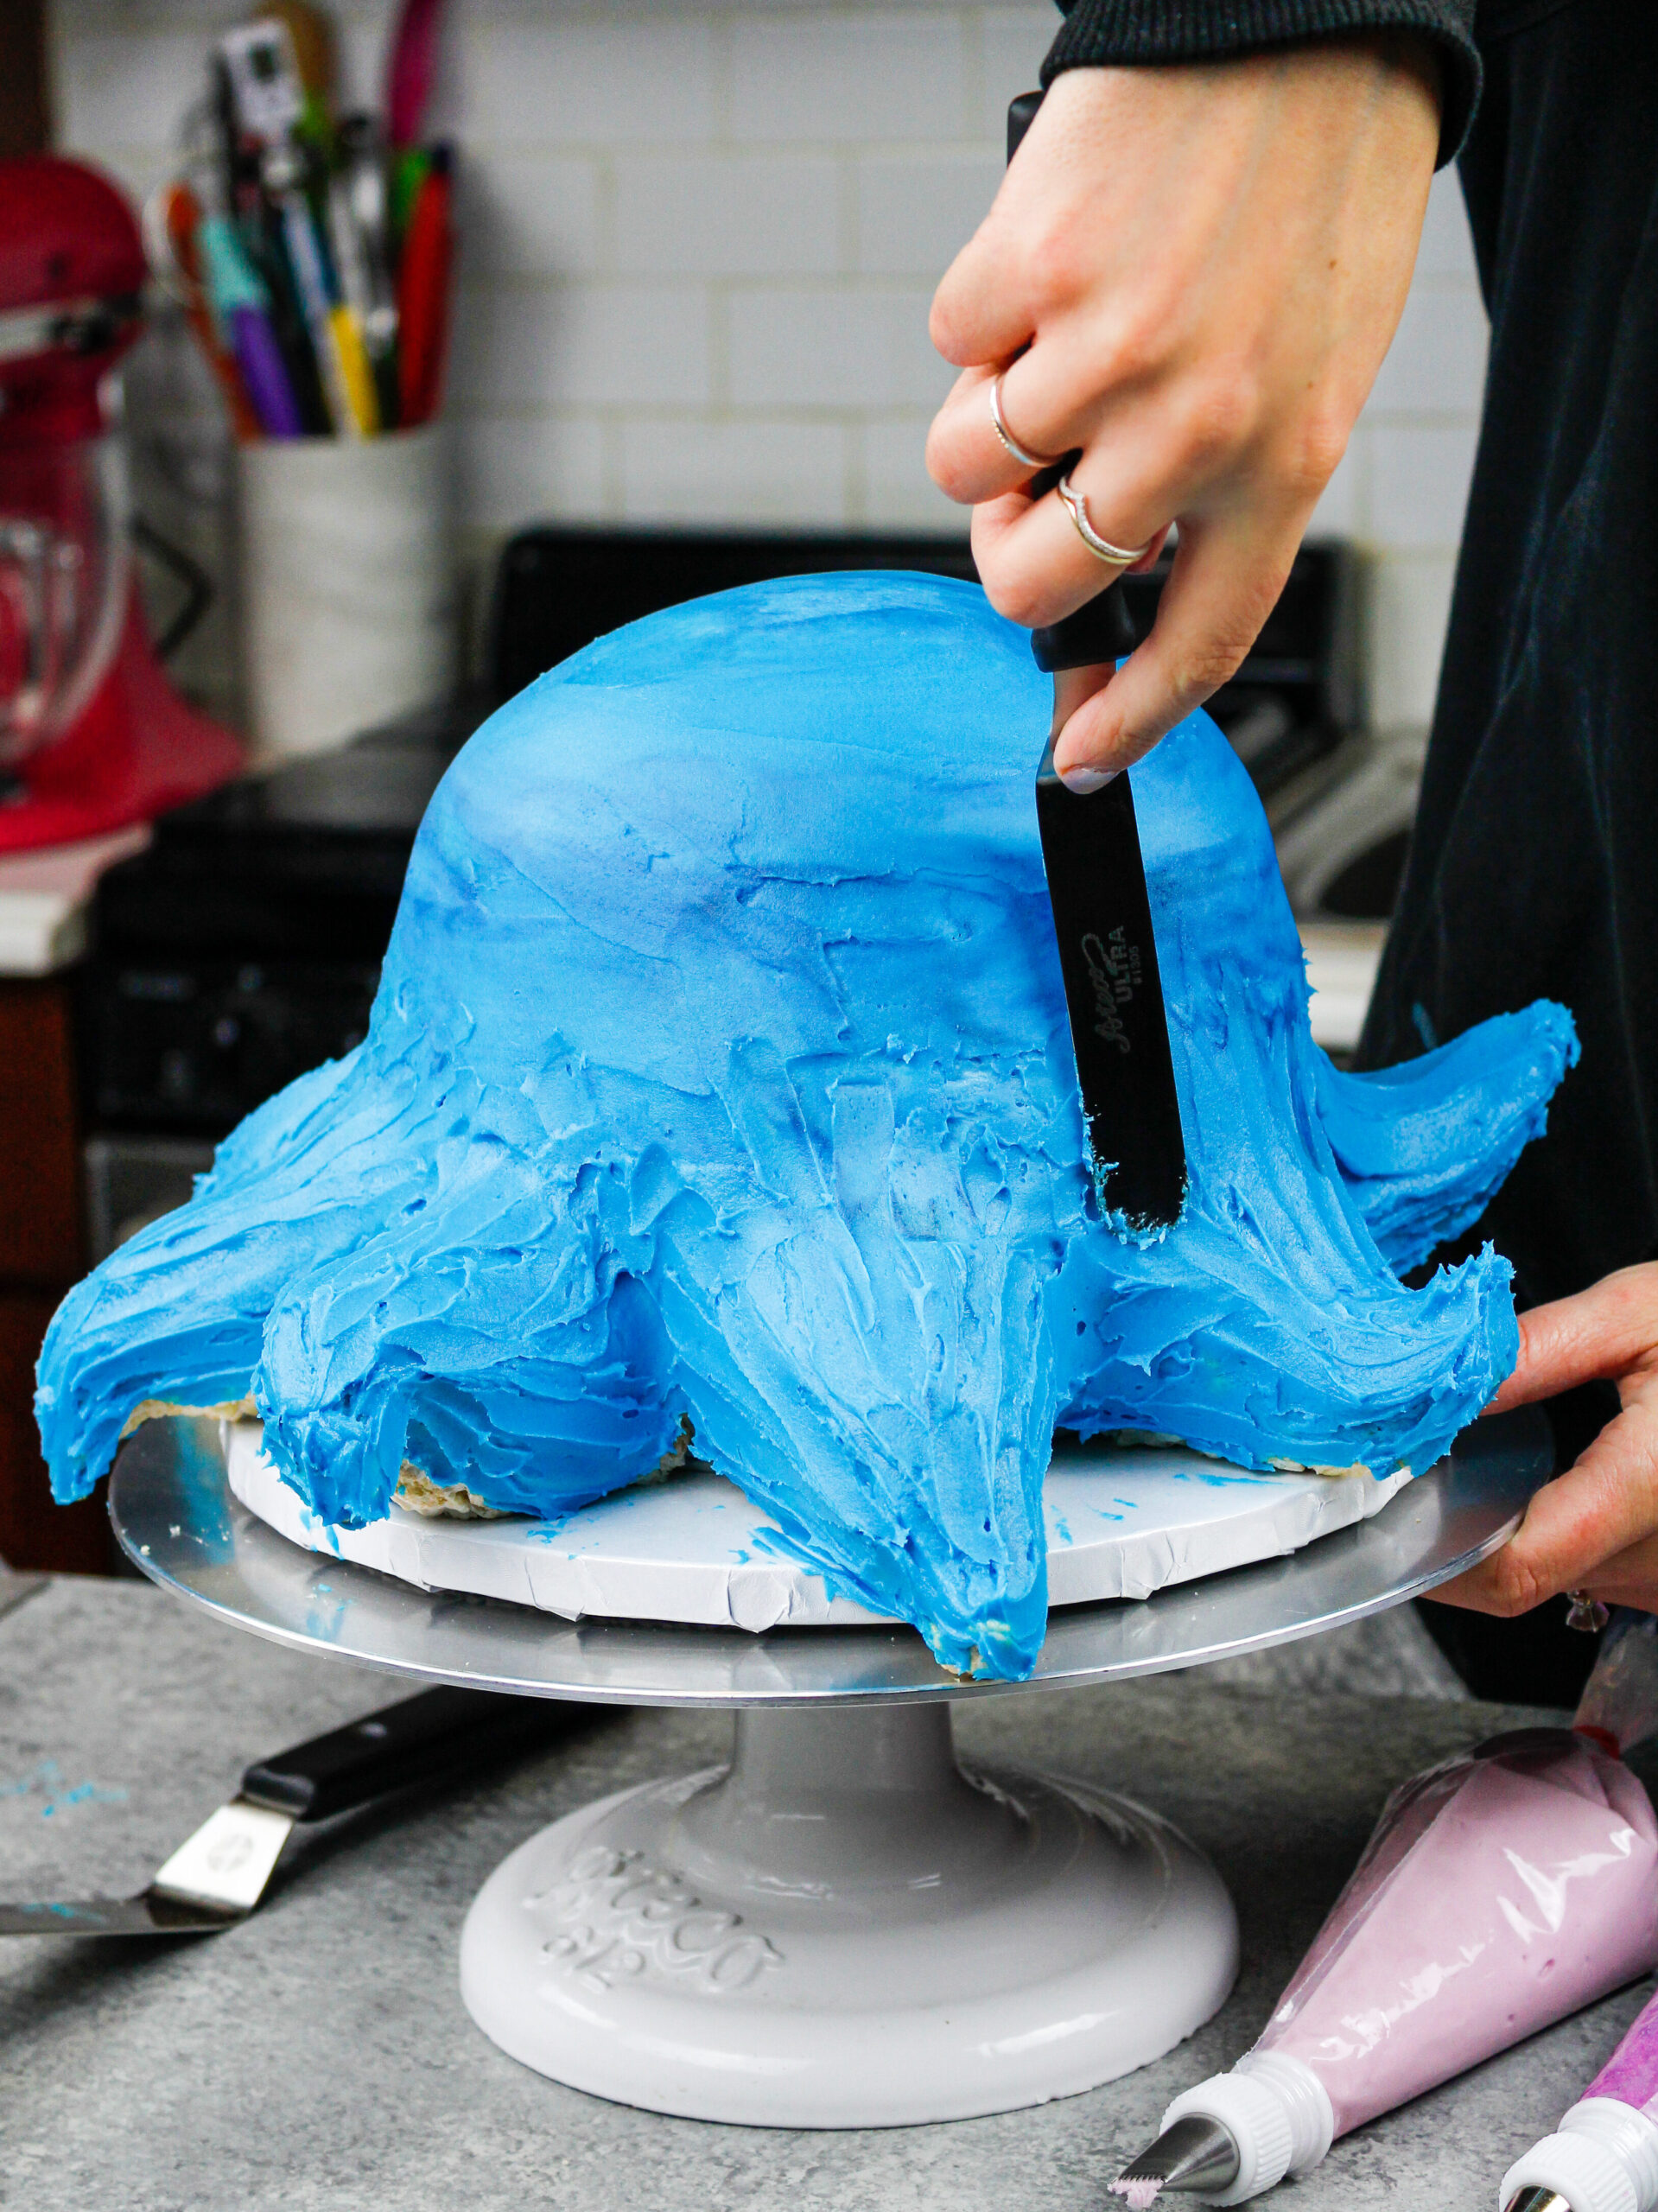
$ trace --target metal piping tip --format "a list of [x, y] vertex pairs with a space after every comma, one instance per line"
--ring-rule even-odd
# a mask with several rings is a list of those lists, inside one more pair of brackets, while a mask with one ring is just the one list
[[1199, 2113], [1180, 2117], [1123, 2171], [1113, 2190], [1121, 2196], [1131, 2196], [1129, 2185], [1138, 2183], [1175, 2190], [1226, 2190], [1237, 2177], [1240, 2164], [1238, 2147], [1230, 2133], [1218, 2122]]
[[1532, 2186], [1521, 2190], [1509, 2202], [1504, 2212], [1574, 2212], [1569, 2200], [1547, 2186]]

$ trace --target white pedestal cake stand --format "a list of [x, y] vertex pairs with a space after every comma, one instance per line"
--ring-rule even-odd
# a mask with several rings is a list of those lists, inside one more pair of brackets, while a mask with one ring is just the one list
[[1534, 1414], [1478, 1423], [1449, 1460], [1406, 1487], [1377, 1515], [1284, 1557], [1164, 1588], [1151, 1598], [1057, 1610], [1030, 1683], [963, 1681], [941, 1669], [908, 1628], [853, 1623], [763, 1630], [672, 1622], [562, 1618], [530, 1605], [420, 1588], [357, 1562], [308, 1550], [257, 1516], [230, 1490], [221, 1430], [209, 1419], [149, 1423], [123, 1450], [111, 1484], [110, 1513], [124, 1549], [162, 1586], [257, 1635], [433, 1681], [607, 1702], [734, 1707], [737, 1745], [730, 1766], [645, 1785], [570, 1815], [518, 1848], [488, 1880], [469, 1913], [461, 1942], [462, 1993], [479, 2025], [512, 2056], [563, 2082], [624, 2102], [715, 2120], [804, 2127], [913, 2123], [1002, 2111], [1096, 2086], [1165, 2052], [1219, 2007], [1236, 1971], [1236, 1919], [1219, 1878], [1192, 1846], [1153, 1813], [1093, 1789], [1016, 1771], [962, 1771], [950, 1747], [950, 1700], [1181, 1668], [1303, 1636], [1385, 1609], [1445, 1580], [1502, 1542], [1548, 1469], [1547, 1433]]

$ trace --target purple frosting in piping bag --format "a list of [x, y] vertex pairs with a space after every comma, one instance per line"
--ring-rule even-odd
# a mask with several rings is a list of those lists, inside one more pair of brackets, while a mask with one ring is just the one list
[[[1531, 2189], [1552, 2191], [1576, 2212], [1658, 2212], [1658, 1998], [1653, 1998], [1638, 2015], [1604, 2066], [1553, 2134], [1534, 2145], [1506, 2176], [1498, 2202], [1503, 2208]], [[1594, 1669], [1579, 1706], [1574, 1728], [1623, 1753], [1649, 1737], [1658, 1725], [1658, 1621], [1620, 1607], [1603, 1640]]]
[[1256, 2044], [1233, 2069], [1176, 2098], [1162, 2124], [1199, 2113], [1227, 2128], [1240, 2148], [1238, 2183], [1210, 2201], [1237, 2202], [1320, 2162], [1333, 2140], [1648, 1971], [1658, 1962], [1658, 1822], [1643, 1786], [1623, 1763], [1564, 1728], [1499, 1736], [1412, 1779], [1390, 1797], [1364, 1853]]
[[1508, 2171], [1499, 2194], [1499, 2205], [1506, 2208], [1529, 2189], [1552, 2191], [1575, 2212], [1658, 2212], [1658, 1996], [1649, 1999], [1579, 2101], [1565, 2114], [1556, 2133], [1542, 2139]]
[[1585, 2092], [1585, 2097], [1607, 2097], [1641, 2109], [1658, 2100], [1658, 1996], [1649, 2000], [1619, 2044], [1613, 2055]]

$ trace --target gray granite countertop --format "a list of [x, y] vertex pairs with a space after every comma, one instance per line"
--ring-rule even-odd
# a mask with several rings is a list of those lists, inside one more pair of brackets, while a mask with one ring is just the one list
[[[1109, 1783], [1172, 1815], [1212, 1856], [1240, 1906], [1245, 1967], [1220, 2017], [1162, 2062], [1090, 2094], [994, 2119], [910, 2129], [830, 2134], [749, 2130], [662, 2118], [566, 2091], [509, 2061], [473, 2027], [458, 1995], [455, 1953], [464, 1910], [493, 1865], [541, 1824], [613, 1788], [721, 1756], [730, 1725], [719, 1714], [595, 1713], [565, 1745], [481, 1783], [295, 1840], [265, 1907], [222, 1937], [163, 1944], [0, 1941], [0, 2204], [32, 2212], [187, 2212], [234, 2205], [251, 2212], [519, 2212], [541, 2205], [589, 2212], [953, 2212], [986, 2205], [1101, 2212], [1115, 2164], [1147, 2139], [1170, 2095], [1244, 2049], [1350, 1868], [1388, 1788], [1418, 1766], [1526, 1716], [1440, 1695], [1355, 1695], [1301, 1667], [1277, 1678], [1258, 1667], [1241, 1683], [1188, 1673], [1101, 1689], [975, 1701], [957, 1713], [961, 1745]], [[217, 1625], [138, 1584], [61, 1580], [0, 1619], [0, 1896], [130, 1892], [235, 1784], [245, 1764], [397, 1695], [385, 1677], [287, 1653]], [[1286, 2212], [1489, 2212], [1505, 2164], [1555, 2121], [1639, 2006], [1631, 1989], [1337, 2145], [1323, 2168], [1280, 2196]]]

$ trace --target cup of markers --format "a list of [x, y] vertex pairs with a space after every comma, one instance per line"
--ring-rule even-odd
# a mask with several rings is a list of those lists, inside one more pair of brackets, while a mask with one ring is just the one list
[[[153, 195], [145, 218], [148, 245], [156, 274], [185, 308], [242, 442], [312, 436], [362, 440], [429, 423], [441, 405], [454, 246], [452, 149], [443, 143], [397, 143], [372, 113], [333, 113], [331, 39], [324, 17], [301, 0], [285, 0], [267, 15], [223, 36], [209, 54], [207, 94], [187, 121], [182, 174]], [[396, 104], [398, 132], [417, 128], [419, 106], [404, 94]]]
[[435, 65], [441, 0], [405, 0], [389, 59], [385, 115], [334, 112], [332, 27], [310, 0], [270, 0], [256, 19], [221, 36], [208, 54], [206, 93], [186, 118], [181, 173], [152, 196], [145, 213], [149, 254], [158, 277], [183, 308], [220, 390], [238, 442], [236, 620], [245, 722], [257, 763], [333, 748], [368, 726], [444, 696], [455, 680], [459, 627], [449, 502], [448, 440], [440, 420], [454, 245], [452, 150], [421, 136]]

